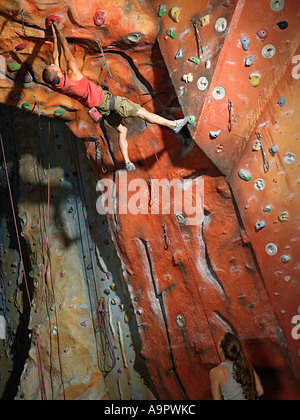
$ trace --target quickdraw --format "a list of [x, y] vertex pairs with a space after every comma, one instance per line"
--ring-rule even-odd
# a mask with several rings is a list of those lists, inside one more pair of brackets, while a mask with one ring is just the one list
[[102, 45], [100, 41], [97, 41], [97, 43], [100, 49], [105, 62], [106, 68], [107, 66], [108, 74], [108, 75], [110, 79], [112, 75], [107, 62], [103, 49]]
[[167, 250], [171, 244], [171, 241], [168, 234], [167, 228], [165, 224], [163, 224], [164, 235], [165, 243], [165, 249]]
[[151, 193], [149, 204], [151, 208], [154, 205], [157, 200], [156, 193], [155, 195], [155, 190], [154, 188], [152, 179], [149, 180], [149, 181]]
[[95, 155], [97, 159], [100, 159], [101, 163], [101, 167], [102, 171], [104, 174], [107, 173], [107, 169], [104, 163], [103, 158], [103, 154], [100, 142], [100, 139], [99, 141], [97, 140], [96, 142]]
[[[204, 54], [203, 46], [200, 35], [199, 30], [197, 26], [197, 21], [194, 19], [192, 19], [192, 22], [194, 26], [196, 32], [198, 43], [198, 52], [199, 58], [202, 58], [203, 53]], [[201, 54], [202, 52], [202, 55]]]
[[233, 103], [231, 99], [228, 100], [229, 119], [228, 128], [229, 132], [231, 132], [232, 128], [232, 124], [233, 122], [236, 123], [237, 121], [237, 119], [233, 109]]
[[262, 139], [260, 132], [256, 132], [257, 137], [260, 142], [263, 155], [264, 163], [264, 171], [265, 173], [268, 172], [270, 166], [268, 161], [266, 155], [263, 144]]
[[26, 37], [25, 27], [24, 20], [23, 9], [21, 9], [21, 13], [22, 25], [22, 29], [24, 37]]

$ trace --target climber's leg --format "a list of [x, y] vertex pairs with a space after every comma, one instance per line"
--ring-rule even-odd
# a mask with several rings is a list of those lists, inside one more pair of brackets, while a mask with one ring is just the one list
[[137, 112], [136, 116], [140, 117], [141, 118], [150, 123], [155, 124], [161, 125], [166, 127], [171, 128], [175, 127], [176, 125], [175, 121], [169, 120], [162, 117], [156, 114], [152, 113], [148, 111], [144, 108], [143, 107]]
[[176, 121], [166, 119], [156, 114], [152, 113], [148, 111], [144, 108], [143, 107], [137, 112], [136, 116], [137, 116], [145, 120], [150, 123], [155, 124], [161, 125], [167, 127], [171, 129], [176, 133], [177, 133], [187, 124], [188, 118], [186, 118], [179, 120], [174, 120]]
[[128, 148], [127, 133], [127, 129], [124, 125], [120, 124], [117, 128], [117, 130], [119, 134], [119, 146], [122, 154], [125, 161], [126, 166], [126, 170], [129, 172], [134, 170], [136, 169], [134, 164], [130, 161], [128, 153]]

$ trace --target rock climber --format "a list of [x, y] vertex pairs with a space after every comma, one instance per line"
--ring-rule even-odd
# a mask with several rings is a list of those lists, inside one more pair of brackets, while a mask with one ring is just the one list
[[[43, 78], [44, 82], [51, 85], [54, 90], [79, 101], [83, 105], [98, 115], [103, 117], [108, 125], [114, 127], [118, 132], [119, 142], [119, 146], [125, 161], [126, 169], [129, 172], [135, 170], [135, 166], [130, 160], [128, 152], [127, 129], [122, 123], [122, 118], [134, 117], [137, 116], [150, 123], [157, 124], [167, 127], [177, 133], [187, 124], [188, 118], [173, 121], [164, 118], [148, 111], [144, 108], [126, 98], [116, 96], [105, 90], [86, 78], [79, 69], [75, 59], [70, 50], [66, 39], [61, 29], [61, 22], [58, 26], [54, 21], [51, 26], [53, 35], [53, 64], [47, 66], [43, 72]], [[61, 51], [63, 53], [66, 63], [66, 70], [64, 73], [60, 65]]]
[[261, 397], [264, 393], [264, 390], [260, 380], [255, 370], [247, 360], [243, 352], [240, 341], [237, 336], [231, 333], [225, 333], [218, 344], [218, 349], [222, 360], [221, 364], [210, 371], [210, 376], [212, 395], [214, 400], [222, 400], [222, 395], [225, 400], [254, 400]]

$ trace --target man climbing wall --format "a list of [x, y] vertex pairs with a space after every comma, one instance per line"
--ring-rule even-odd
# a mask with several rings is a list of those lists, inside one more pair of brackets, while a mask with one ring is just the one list
[[[106, 124], [116, 129], [119, 134], [119, 146], [125, 161], [126, 169], [129, 172], [135, 170], [135, 166], [130, 160], [128, 152], [127, 129], [122, 123], [122, 118], [134, 117], [137, 116], [150, 123], [157, 124], [167, 127], [178, 133], [187, 124], [188, 118], [172, 121], [150, 112], [144, 108], [126, 98], [115, 96], [89, 80], [81, 73], [75, 59], [70, 50], [66, 39], [61, 30], [61, 23], [58, 24], [53, 21], [51, 26], [53, 34], [54, 43], [53, 50], [53, 63], [45, 68], [43, 72], [43, 78], [44, 82], [51, 85], [54, 90], [79, 101], [81, 104], [90, 109], [89, 114], [93, 120], [97, 123], [104, 118]], [[63, 53], [66, 63], [66, 70], [63, 71], [61, 63], [61, 53]]]

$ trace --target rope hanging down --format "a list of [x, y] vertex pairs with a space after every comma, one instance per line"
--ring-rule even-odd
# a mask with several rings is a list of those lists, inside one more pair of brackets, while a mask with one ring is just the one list
[[[96, 316], [97, 325], [94, 329], [99, 335], [99, 344], [101, 351], [101, 361], [104, 365], [99, 368], [105, 375], [116, 366], [116, 359], [113, 346], [110, 335], [108, 326], [106, 305], [105, 300], [101, 295], [99, 288], [100, 282], [97, 270], [94, 268], [97, 267], [95, 253], [93, 249], [91, 235], [91, 230], [88, 218], [86, 200], [78, 150], [76, 141], [72, 141], [74, 160], [76, 164], [77, 173], [79, 174], [78, 181], [79, 204], [75, 196], [76, 201], [77, 211], [79, 219], [79, 229], [83, 254], [87, 256], [88, 270], [87, 277], [90, 277], [89, 282], [92, 290], [94, 301], [94, 308]], [[85, 243], [83, 243], [82, 236], [84, 237]], [[83, 230], [83, 235], [81, 234], [81, 230]]]
[[[213, 342], [218, 358], [220, 362], [222, 361], [219, 352], [217, 344], [214, 336], [212, 326], [209, 319], [208, 315], [196, 278], [188, 252], [179, 223], [176, 217], [176, 213], [172, 202], [170, 199], [170, 203], [177, 227], [178, 228], [182, 244], [187, 257], [187, 259], [198, 294], [205, 317]], [[139, 104], [141, 105], [140, 100], [140, 95], [136, 93], [127, 86], [123, 84], [117, 79], [113, 77], [108, 65], [102, 46], [100, 42], [97, 42], [101, 50], [106, 66], [108, 70], [109, 78], [115, 81], [124, 87], [132, 93], [137, 99]], [[164, 175], [155, 147], [148, 124], [145, 122], [146, 127], [150, 142], [157, 162], [162, 179], [167, 179]], [[170, 238], [164, 235], [169, 247], [171, 244]], [[165, 227], [164, 230], [165, 233]]]

